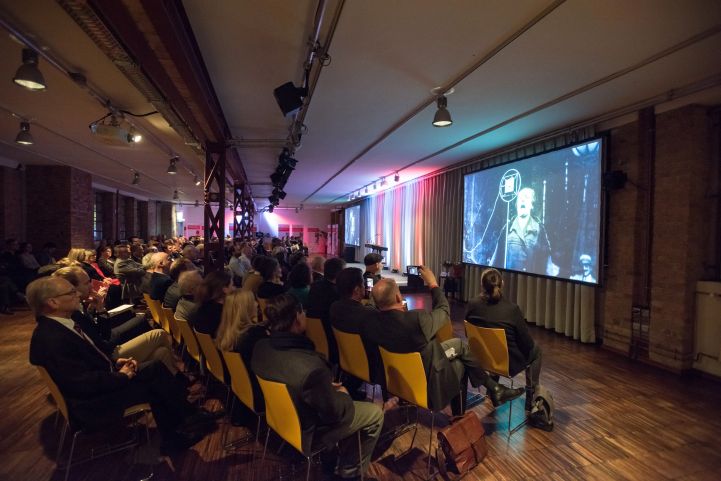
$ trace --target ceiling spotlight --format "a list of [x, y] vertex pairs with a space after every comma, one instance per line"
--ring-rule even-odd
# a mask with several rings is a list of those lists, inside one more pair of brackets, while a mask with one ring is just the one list
[[196, 174], [194, 178], [194, 183], [196, 186], [200, 186], [201, 185], [201, 181], [200, 179]]
[[444, 95], [440, 95], [437, 100], [437, 107], [438, 109], [434, 116], [433, 123], [434, 127], [445, 127], [450, 126], [453, 122], [451, 118], [450, 114], [447, 109], [447, 99]]
[[137, 143], [141, 141], [142, 139], [142, 135], [137, 132], [134, 127], [131, 127], [128, 133], [127, 137], [128, 143]]
[[25, 48], [22, 52], [22, 60], [23, 64], [18, 69], [13, 79], [15, 83], [27, 89], [35, 91], [44, 90], [46, 86], [44, 78], [38, 67], [38, 54], [33, 49]]
[[268, 211], [269, 213], [273, 213], [274, 209], [274, 205], [272, 204], [268, 206]]
[[273, 196], [274, 196], [282, 200], [285, 199], [285, 198], [287, 194], [283, 190], [276, 187], [273, 191]]
[[132, 183], [134, 185], [136, 185], [140, 183], [140, 173], [136, 171], [137, 172], [134, 172]]
[[399, 182], [400, 178], [400, 176], [398, 172], [396, 172], [396, 174], [394, 176], [394, 180], [395, 182]]
[[195, 207], [199, 207], [199, 202], [197, 199], [194, 204]]
[[170, 159], [169, 164], [167, 171], [167, 173], [172, 175], [177, 174], [177, 161], [180, 159], [176, 156]]
[[29, 122], [24, 121], [20, 123], [20, 130], [15, 138], [15, 142], [22, 145], [31, 145], [35, 142], [30, 132], [30, 126]]
[[177, 190], [175, 190], [173, 196], [173, 200], [177, 200], [179, 199], [179, 195]]
[[381, 187], [382, 187], [386, 186], [387, 182], [386, 178], [384, 177], [383, 177], [380, 182]]
[[367, 194], [368, 194], [368, 186], [365, 186], [364, 193]]

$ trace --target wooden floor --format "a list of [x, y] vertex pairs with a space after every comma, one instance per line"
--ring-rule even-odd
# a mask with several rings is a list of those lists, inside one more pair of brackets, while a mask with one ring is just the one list
[[[484, 463], [464, 480], [721, 480], [720, 416], [721, 384], [692, 376], [679, 377], [651, 367], [632, 362], [594, 346], [581, 345], [544, 329], [533, 327], [530, 331], [545, 352], [542, 382], [553, 392], [556, 403], [556, 428], [550, 433], [526, 427], [507, 439], [508, 404], [493, 412], [489, 401], [475, 408], [487, 431], [489, 454]], [[0, 480], [59, 480], [64, 478], [53, 468], [59, 433], [54, 427], [55, 411], [35, 370], [28, 364], [27, 349], [34, 322], [28, 310], [0, 318], [0, 403], [4, 411], [0, 419]], [[71, 471], [71, 479], [93, 481], [133, 480], [142, 478], [152, 466], [155, 480], [229, 480], [250, 479], [250, 449], [247, 445], [234, 452], [223, 452], [222, 445], [224, 430], [231, 438], [244, 432], [222, 420], [217, 430], [188, 452], [172, 459], [166, 458], [154, 466], [148, 461], [157, 459], [156, 436], [152, 445], [138, 452], [120, 453], [79, 466]], [[399, 474], [398, 479], [411, 480], [419, 479], [407, 467], [410, 463], [425, 469], [422, 450], [427, 448], [430, 416], [421, 415], [422, 425], [411, 453], [397, 461], [394, 456], [406, 450], [410, 442], [411, 432], [379, 447], [373, 461]], [[305, 464], [286, 447], [278, 456], [275, 442], [269, 461], [254, 479], [305, 479]], [[514, 424], [523, 420], [523, 398], [514, 402]], [[461, 332], [462, 307], [454, 306], [455, 331]], [[404, 417], [401, 409], [387, 414], [386, 426]], [[325, 479], [317, 465], [312, 467], [311, 479]], [[445, 423], [445, 415], [437, 414], [436, 425]], [[210, 399], [207, 406], [217, 407], [217, 400]], [[224, 392], [217, 390], [218, 397], [224, 397]]]

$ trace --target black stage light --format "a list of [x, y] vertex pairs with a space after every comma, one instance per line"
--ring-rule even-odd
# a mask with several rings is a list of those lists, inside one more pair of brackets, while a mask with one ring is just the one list
[[270, 206], [269, 204], [268, 211], [269, 213], [273, 213], [274, 207], [272, 204]]
[[288, 82], [274, 89], [273, 93], [278, 104], [284, 116], [285, 116], [298, 110], [303, 104], [303, 99], [307, 94], [307, 89], [296, 87], [292, 82]]

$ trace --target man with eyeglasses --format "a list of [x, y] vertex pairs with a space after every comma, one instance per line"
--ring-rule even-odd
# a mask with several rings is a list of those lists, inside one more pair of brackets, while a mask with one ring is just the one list
[[27, 287], [27, 301], [36, 316], [37, 324], [30, 342], [30, 362], [45, 368], [65, 398], [74, 427], [90, 431], [102, 430], [119, 420], [127, 407], [145, 402], [149, 403], [163, 440], [161, 448], [164, 453], [169, 453], [186, 449], [202, 439], [214, 421], [214, 415], [195, 408], [187, 401], [182, 387], [161, 362], [154, 361], [138, 371], [137, 362], [131, 358], [110, 359], [70, 317], [79, 305], [79, 293], [67, 280], [57, 277], [44, 277], [34, 281]]

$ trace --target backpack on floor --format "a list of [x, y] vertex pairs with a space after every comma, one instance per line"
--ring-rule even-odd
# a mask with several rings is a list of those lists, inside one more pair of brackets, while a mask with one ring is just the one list
[[484, 459], [488, 451], [483, 427], [477, 415], [470, 411], [463, 415], [452, 418], [450, 425], [439, 430], [437, 434], [439, 447], [436, 451], [439, 470], [445, 480], [456, 480], [461, 478]]
[[542, 386], [539, 386], [534, 393], [531, 410], [528, 419], [529, 424], [532, 426], [549, 432], [553, 430], [554, 426], [553, 415], [554, 417], [554, 402], [553, 397], [549, 390]]

